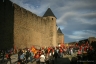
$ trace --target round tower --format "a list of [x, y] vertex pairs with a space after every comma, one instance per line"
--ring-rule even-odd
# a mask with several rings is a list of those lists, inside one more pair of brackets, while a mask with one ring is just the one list
[[57, 30], [56, 21], [56, 17], [53, 13], [49, 7], [43, 16], [45, 19], [45, 17], [49, 19], [50, 25], [50, 36], [51, 40], [50, 45], [53, 46], [57, 46]]

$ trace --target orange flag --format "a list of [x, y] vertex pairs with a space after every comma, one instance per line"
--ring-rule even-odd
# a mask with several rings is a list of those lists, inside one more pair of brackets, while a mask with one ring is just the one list
[[32, 46], [32, 52], [35, 52], [36, 48], [35, 50], [35, 47]]

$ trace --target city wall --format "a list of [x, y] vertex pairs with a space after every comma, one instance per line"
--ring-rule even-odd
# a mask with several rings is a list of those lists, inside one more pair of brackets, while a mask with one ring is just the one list
[[90, 44], [95, 41], [96, 41], [96, 38], [94, 37], [89, 37], [88, 39]]
[[20, 48], [31, 47], [32, 45], [45, 46], [53, 46], [55, 44], [56, 46], [56, 19], [53, 17], [45, 17], [45, 18], [37, 16], [37, 15], [27, 10], [26, 10], [23, 8], [15, 4], [14, 5], [14, 44], [17, 45], [15, 46]]
[[57, 39], [58, 37], [57, 41], [59, 45], [59, 43], [64, 43], [64, 35], [60, 33], [57, 33], [58, 35]]

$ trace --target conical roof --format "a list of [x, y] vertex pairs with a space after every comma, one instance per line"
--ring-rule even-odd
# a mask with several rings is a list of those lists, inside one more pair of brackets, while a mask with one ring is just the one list
[[55, 16], [50, 8], [48, 8], [44, 15], [43, 16], [43, 17], [52, 16], [56, 18], [56, 16]]
[[61, 29], [59, 27], [57, 32], [59, 33], [62, 33]]

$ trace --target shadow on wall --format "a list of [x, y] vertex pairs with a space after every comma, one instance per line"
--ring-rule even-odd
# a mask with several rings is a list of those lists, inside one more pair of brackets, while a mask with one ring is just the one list
[[8, 48], [6, 49], [14, 47], [13, 46], [13, 41], [14, 43], [13, 39], [14, 35], [13, 37], [14, 25], [14, 8], [12, 2], [11, 2], [8, 0], [3, 0], [5, 1], [1, 0], [0, 1], [0, 49], [4, 49]]

